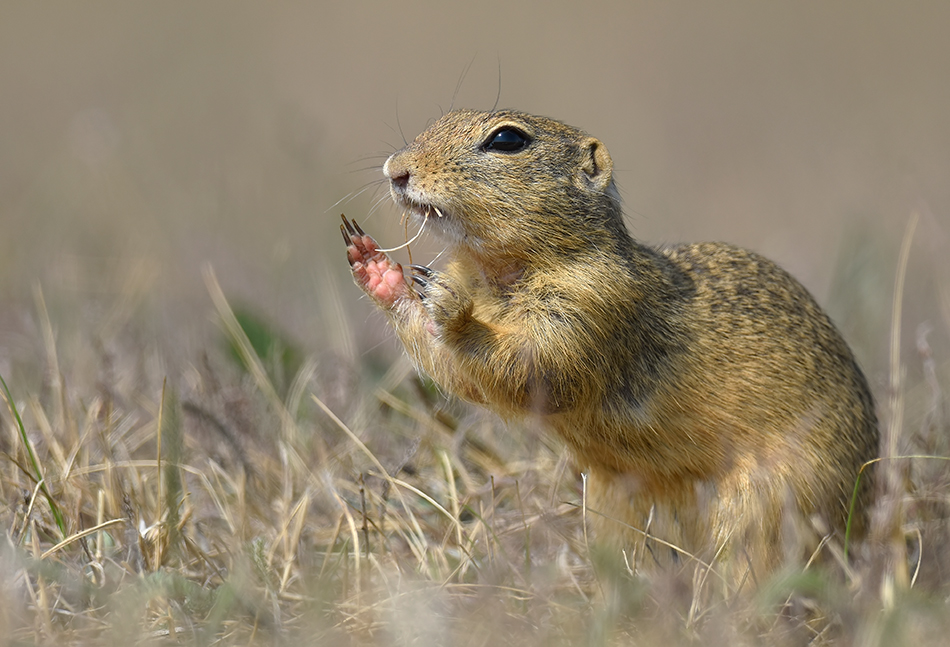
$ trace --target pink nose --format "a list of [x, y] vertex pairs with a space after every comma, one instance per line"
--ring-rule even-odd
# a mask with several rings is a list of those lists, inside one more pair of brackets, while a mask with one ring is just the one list
[[408, 170], [398, 175], [392, 176], [391, 175], [390, 180], [395, 189], [404, 190], [407, 188], [410, 177]]
[[408, 169], [405, 165], [399, 163], [398, 157], [398, 153], [390, 157], [384, 165], [383, 170], [385, 176], [389, 178], [394, 189], [401, 191], [407, 189], [410, 178], [410, 173]]

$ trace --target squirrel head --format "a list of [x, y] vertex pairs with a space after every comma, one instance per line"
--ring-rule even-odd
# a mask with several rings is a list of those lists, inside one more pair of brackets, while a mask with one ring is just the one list
[[428, 215], [428, 225], [458, 251], [465, 251], [489, 261], [519, 259], [530, 261], [549, 255], [553, 247], [560, 256], [575, 250], [580, 253], [607, 242], [603, 238], [625, 234], [619, 196], [612, 177], [612, 161], [603, 143], [585, 133], [555, 120], [514, 111], [483, 112], [458, 109], [443, 116], [407, 146], [393, 154], [383, 166], [395, 202], [420, 220]]

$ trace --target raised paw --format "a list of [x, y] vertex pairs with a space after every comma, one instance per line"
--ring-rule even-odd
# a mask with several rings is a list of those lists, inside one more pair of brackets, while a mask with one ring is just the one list
[[349, 221], [342, 215], [341, 233], [347, 246], [347, 255], [355, 283], [381, 307], [392, 308], [396, 301], [412, 295], [406, 282], [402, 266], [388, 257], [386, 253], [380, 250], [375, 240], [364, 232], [355, 220]]
[[448, 275], [420, 265], [410, 265], [412, 282], [418, 286], [417, 291], [430, 318], [429, 331], [437, 335], [442, 335], [449, 331], [457, 331], [471, 313], [472, 305], [471, 299], [458, 283]]

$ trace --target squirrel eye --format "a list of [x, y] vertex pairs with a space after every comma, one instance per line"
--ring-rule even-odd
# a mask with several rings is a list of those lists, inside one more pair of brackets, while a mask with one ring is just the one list
[[491, 135], [482, 146], [483, 150], [510, 153], [521, 151], [530, 143], [529, 138], [523, 132], [511, 127], [504, 127]]

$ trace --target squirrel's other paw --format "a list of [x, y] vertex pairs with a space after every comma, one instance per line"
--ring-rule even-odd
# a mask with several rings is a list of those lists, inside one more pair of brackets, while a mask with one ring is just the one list
[[470, 297], [460, 284], [445, 274], [420, 265], [410, 265], [412, 281], [418, 286], [416, 290], [424, 305], [432, 323], [431, 332], [440, 336], [449, 331], [456, 331], [471, 313], [473, 305]]

